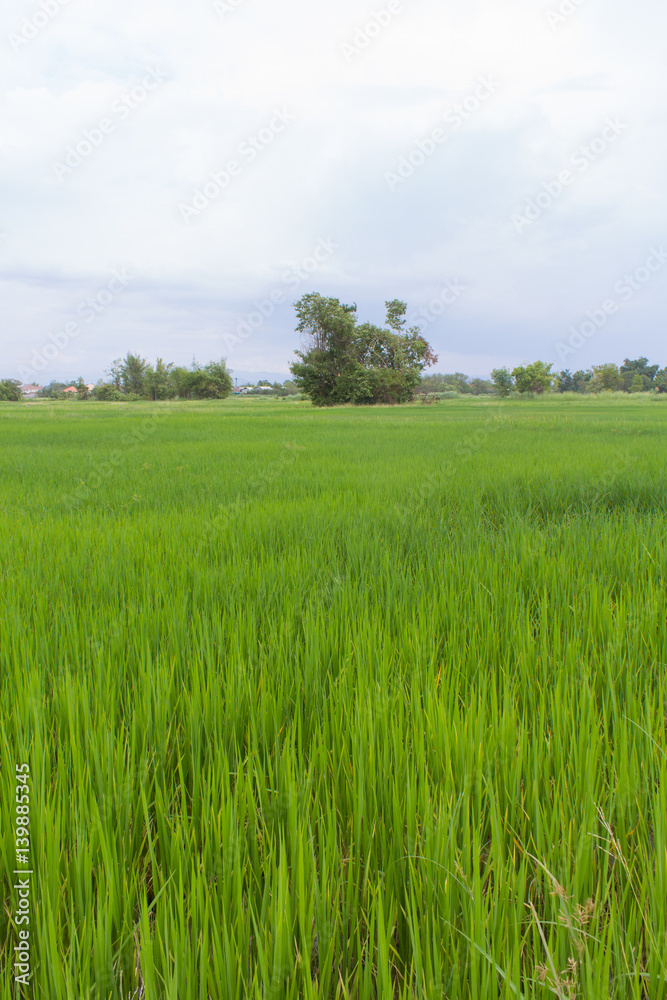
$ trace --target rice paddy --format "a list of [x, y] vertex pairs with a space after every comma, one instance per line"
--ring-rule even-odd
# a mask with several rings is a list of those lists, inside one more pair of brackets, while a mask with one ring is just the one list
[[[667, 538], [667, 400], [629, 399], [451, 400], [432, 406], [317, 411], [307, 403], [250, 399], [198, 404], [0, 404], [0, 611], [3, 909], [0, 915], [0, 998], [198, 1000], [306, 998], [498, 1000], [513, 998], [667, 998]], [[16, 985], [15, 766], [30, 767], [30, 986]]]

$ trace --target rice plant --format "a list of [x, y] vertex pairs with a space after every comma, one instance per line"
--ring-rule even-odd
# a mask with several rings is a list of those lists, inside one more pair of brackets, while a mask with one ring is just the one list
[[[444, 400], [438, 405], [316, 411], [308, 404], [246, 399], [202, 404], [0, 404], [0, 659], [3, 909], [0, 915], [0, 998], [195, 1000], [515, 998], [667, 998], [667, 593], [667, 408], [660, 399]], [[30, 986], [16, 985], [15, 765], [30, 768]]]

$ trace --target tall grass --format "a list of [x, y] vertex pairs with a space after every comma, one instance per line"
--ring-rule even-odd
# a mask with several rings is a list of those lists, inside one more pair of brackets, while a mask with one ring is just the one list
[[13, 764], [30, 762], [32, 793], [34, 996], [40, 998], [269, 998], [667, 998], [666, 589], [667, 407], [638, 401], [445, 402], [439, 406], [323, 411], [260, 400], [233, 400], [220, 404], [0, 406], [0, 610], [3, 911], [0, 915], [0, 999], [13, 997]]

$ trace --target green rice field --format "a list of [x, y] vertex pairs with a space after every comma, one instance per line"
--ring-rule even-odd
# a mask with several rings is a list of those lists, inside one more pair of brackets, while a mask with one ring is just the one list
[[[667, 998], [667, 399], [626, 398], [450, 399], [437, 405], [316, 410], [306, 402], [247, 398], [208, 403], [0, 403], [0, 748], [2, 776], [0, 843], [4, 905], [0, 914], [0, 997], [45, 1000], [277, 1000], [299, 998], [507, 1000], [514, 998]], [[17, 835], [29, 841], [29, 910], [17, 888]], [[30, 985], [15, 982], [15, 947], [29, 948]]]

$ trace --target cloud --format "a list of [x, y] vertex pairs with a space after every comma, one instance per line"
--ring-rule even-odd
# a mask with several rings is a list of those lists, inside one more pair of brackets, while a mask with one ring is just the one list
[[[5, 196], [0, 214], [0, 272], [5, 310], [0, 360], [6, 378], [60, 328], [84, 296], [105, 285], [114, 268], [127, 267], [137, 278], [46, 373], [97, 378], [112, 359], [130, 349], [182, 363], [223, 355], [239, 323], [280, 284], [282, 274], [308, 257], [319, 239], [333, 238], [339, 247], [293, 294], [316, 290], [358, 303], [364, 318], [382, 320], [384, 299], [404, 297], [412, 310], [427, 306], [446, 280], [464, 279], [469, 292], [427, 327], [437, 352], [481, 376], [493, 362], [553, 356], [553, 345], [625, 270], [635, 268], [665, 231], [662, 37], [667, 13], [655, 0], [632, 12], [617, 0], [604, 7], [586, 0], [563, 23], [551, 28], [546, 16], [556, 2], [470, 0], [445, 6], [434, 0], [404, 0], [377, 33], [367, 27], [383, 2], [363, 8], [349, 0], [323, 7], [297, 0], [277, 8], [267, 0], [199, 1], [193, 4], [99, 0], [94, 7], [70, 0], [18, 49], [10, 40], [41, 7], [14, 0], [0, 14], [6, 54], [0, 69], [0, 182]], [[587, 349], [593, 362], [632, 351], [641, 324], [642, 351], [665, 365], [662, 319], [664, 278], [660, 273]], [[244, 370], [284, 371], [298, 343], [289, 295], [255, 333], [237, 346], [229, 362]], [[520, 234], [511, 219], [569, 167], [581, 146], [593, 142], [612, 116], [629, 128]], [[234, 160], [242, 167], [188, 224], [179, 209]], [[392, 191], [384, 178], [442, 126], [448, 136]], [[454, 127], [457, 106], [466, 110], [483, 76], [498, 80], [498, 91]], [[250, 155], [241, 151], [273, 123], [278, 108], [294, 120]], [[347, 60], [340, 47], [356, 37], [367, 41]], [[149, 73], [160, 73], [160, 83], [142, 95]], [[53, 170], [68, 155], [72, 170]]]

